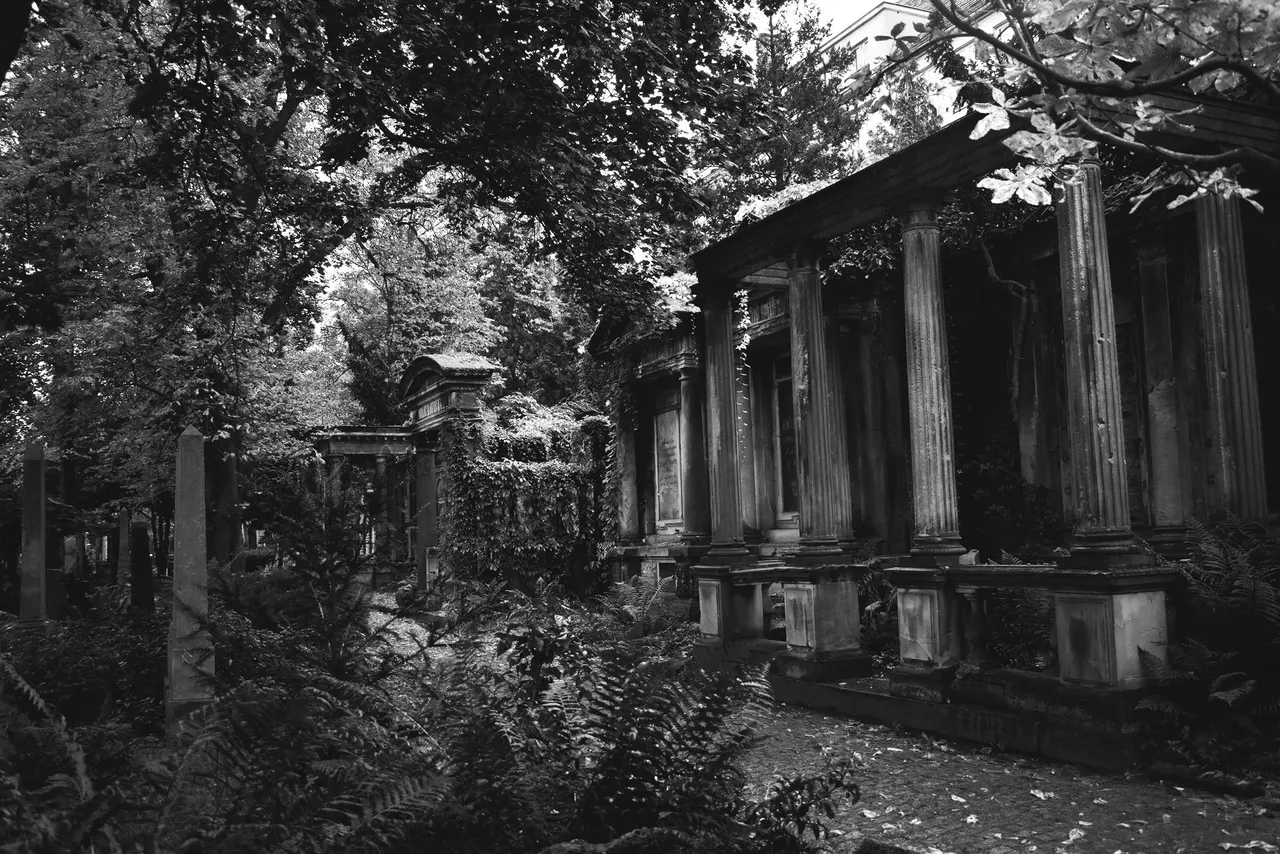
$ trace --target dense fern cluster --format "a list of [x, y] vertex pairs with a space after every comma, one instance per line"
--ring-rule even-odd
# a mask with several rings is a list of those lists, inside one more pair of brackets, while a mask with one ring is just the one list
[[1147, 732], [1164, 757], [1213, 766], [1280, 771], [1280, 538], [1263, 526], [1231, 519], [1211, 529], [1195, 522], [1189, 526], [1187, 544], [1192, 558], [1182, 566], [1185, 589], [1178, 598], [1176, 615], [1177, 641], [1169, 645], [1169, 664], [1144, 653], [1144, 663], [1160, 679], [1161, 691], [1139, 703], [1146, 714]]
[[[662, 607], [665, 590], [649, 582], [620, 587], [588, 607], [541, 590], [533, 597], [509, 593], [503, 606], [452, 608], [484, 619], [451, 625], [447, 643], [417, 648], [385, 623], [412, 627], [402, 611], [375, 612], [355, 580], [360, 565], [340, 541], [328, 541], [298, 516], [298, 542], [286, 544], [285, 567], [217, 579], [209, 627], [218, 646], [218, 700], [187, 719], [167, 743], [133, 734], [129, 759], [106, 769], [78, 746], [87, 725], [69, 726], [4, 658], [0, 696], [0, 836], [14, 852], [327, 852], [436, 850], [466, 852], [779, 852], [807, 850], [803, 834], [820, 837], [838, 799], [859, 797], [848, 766], [834, 766], [811, 778], [777, 780], [761, 800], [746, 799], [739, 758], [757, 742], [757, 723], [770, 701], [761, 673], [738, 681], [688, 673], [681, 659], [660, 653], [681, 650], [689, 635]], [[45, 687], [70, 698], [75, 691], [52, 674]]]

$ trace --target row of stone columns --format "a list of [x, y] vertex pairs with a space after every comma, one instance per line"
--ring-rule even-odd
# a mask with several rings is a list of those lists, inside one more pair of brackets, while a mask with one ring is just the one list
[[[1058, 221], [1070, 446], [1069, 514], [1074, 521], [1075, 554], [1097, 556], [1132, 553], [1112, 286], [1098, 161], [1086, 159], [1059, 192]], [[1211, 504], [1247, 519], [1263, 519], [1266, 509], [1257, 389], [1239, 213], [1235, 201], [1203, 196], [1197, 203], [1212, 484], [1220, 499]], [[912, 554], [944, 562], [962, 551], [958, 521], [950, 383], [936, 202], [913, 203], [902, 216], [903, 262], [914, 522]], [[839, 563], [842, 544], [851, 536], [853, 513], [840, 367], [830, 308], [825, 310], [818, 268], [820, 245], [804, 242], [789, 255], [793, 389], [800, 497], [800, 547], [796, 562]], [[710, 485], [710, 529], [713, 553], [721, 559], [744, 558], [739, 440], [732, 312], [727, 290], [712, 286], [702, 294], [708, 464], [705, 470], [696, 369], [682, 368], [680, 437], [686, 532], [706, 531], [704, 482]], [[1153, 477], [1158, 524], [1172, 516], [1181, 499], [1180, 460], [1170, 448], [1176, 428], [1163, 404], [1171, 395], [1163, 375], [1173, 369], [1156, 354], [1147, 363], [1156, 376], [1151, 443], [1159, 460]], [[640, 536], [640, 519], [635, 494], [635, 434], [627, 424], [619, 432], [619, 465], [624, 477], [618, 524], [624, 538]], [[1143, 289], [1163, 286], [1163, 272], [1145, 257], [1139, 267]], [[1152, 337], [1158, 342], [1169, 321], [1144, 308]], [[1162, 294], [1144, 294], [1143, 306], [1159, 306]]]

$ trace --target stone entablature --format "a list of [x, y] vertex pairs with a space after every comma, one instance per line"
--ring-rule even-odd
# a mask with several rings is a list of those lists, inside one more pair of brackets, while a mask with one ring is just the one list
[[480, 408], [480, 394], [499, 370], [499, 366], [477, 355], [465, 353], [422, 355], [415, 358], [405, 370], [400, 383], [400, 396], [410, 415], [410, 422], [415, 433], [438, 428], [446, 420], [448, 411], [453, 408], [472, 413], [478, 413]]
[[689, 330], [682, 330], [644, 343], [639, 351], [635, 372], [636, 378], [647, 379], [665, 375], [678, 375], [681, 369], [697, 369], [700, 365], [696, 336]]

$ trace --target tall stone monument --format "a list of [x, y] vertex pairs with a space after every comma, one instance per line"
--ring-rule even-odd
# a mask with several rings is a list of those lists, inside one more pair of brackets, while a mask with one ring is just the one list
[[202, 624], [208, 613], [207, 590], [207, 558], [204, 456], [204, 436], [193, 427], [188, 427], [178, 440], [174, 525], [173, 604], [168, 645], [168, 685], [166, 703], [166, 720], [171, 729], [198, 707], [213, 700], [213, 691], [210, 682], [214, 672], [212, 641]]
[[22, 557], [20, 583], [20, 627], [27, 629], [43, 628], [47, 620], [46, 543], [45, 459], [43, 445], [32, 442], [25, 451], [23, 475]]

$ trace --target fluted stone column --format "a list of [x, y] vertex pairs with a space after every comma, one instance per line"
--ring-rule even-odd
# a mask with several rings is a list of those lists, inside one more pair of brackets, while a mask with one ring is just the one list
[[702, 421], [703, 408], [699, 387], [699, 370], [687, 365], [679, 370], [680, 385], [679, 441], [680, 445], [682, 513], [686, 538], [703, 539], [712, 529], [707, 495], [708, 469], [704, 448]]
[[903, 216], [904, 290], [908, 385], [908, 403], [911, 434], [912, 494], [914, 519], [912, 553], [922, 555], [963, 553], [958, 524], [951, 397], [945, 315], [942, 290], [940, 237], [935, 203], [920, 203], [911, 206]]
[[[710, 484], [712, 545], [717, 553], [747, 554], [743, 548], [741, 499], [739, 495], [738, 472], [740, 455], [736, 419], [736, 387], [732, 314], [728, 293], [711, 293], [704, 298], [703, 309], [707, 416], [708, 480]], [[682, 370], [682, 421], [683, 425], [687, 383]], [[682, 428], [682, 456], [684, 450]]]
[[213, 690], [209, 682], [214, 673], [212, 641], [202, 622], [208, 613], [204, 436], [193, 427], [189, 427], [179, 436], [175, 486], [173, 596], [168, 648], [168, 687], [166, 701], [166, 717], [170, 728], [198, 707], [213, 700]]
[[1204, 332], [1205, 376], [1208, 395], [1207, 436], [1210, 442], [1209, 465], [1211, 471], [1209, 512], [1219, 517], [1229, 512], [1245, 520], [1258, 521], [1266, 519], [1267, 500], [1255, 357], [1241, 224], [1238, 201], [1210, 194], [1196, 199], [1202, 327]]
[[439, 543], [437, 445], [433, 440], [420, 441], [416, 450], [415, 461], [416, 497], [415, 528], [415, 564], [419, 589], [427, 589], [434, 583], [436, 576]]
[[45, 454], [43, 444], [33, 443], [27, 447], [24, 456], [22, 491], [22, 541], [20, 591], [20, 624], [25, 628], [43, 628], [47, 617], [46, 532]]
[[116, 583], [121, 586], [129, 584], [132, 576], [131, 511], [127, 508], [123, 508], [119, 511], [118, 520], [118, 539]]
[[838, 542], [851, 538], [853, 514], [842, 382], [836, 341], [831, 340], [826, 320], [818, 264], [822, 246], [808, 242], [795, 246], [788, 260], [788, 287], [790, 298], [793, 391], [800, 500], [800, 546], [798, 558], [838, 562], [842, 553]]
[[1133, 552], [1134, 544], [1130, 527], [1120, 389], [1111, 283], [1099, 163], [1091, 157], [1079, 163], [1075, 176], [1060, 185], [1057, 213], [1067, 381], [1067, 403], [1072, 475], [1070, 508], [1076, 542], [1071, 551], [1082, 555]]

